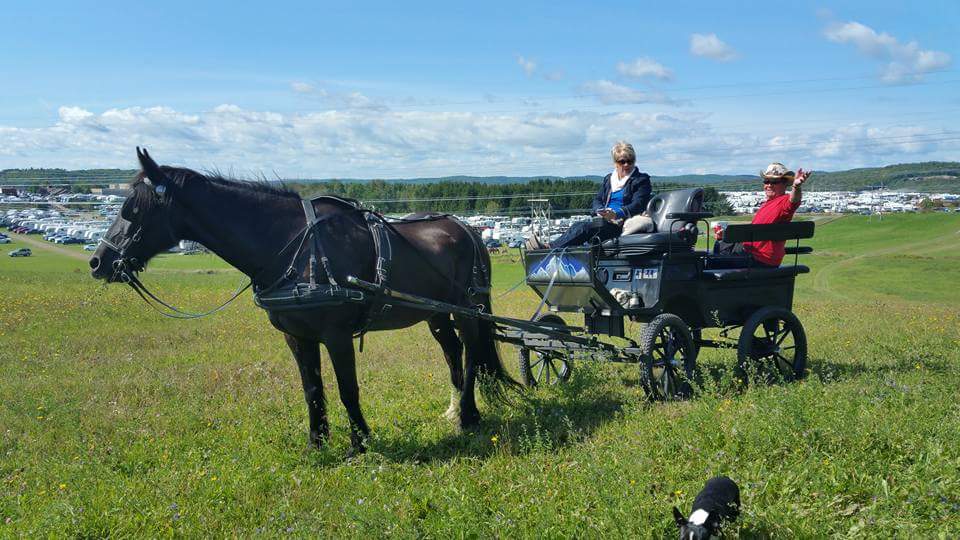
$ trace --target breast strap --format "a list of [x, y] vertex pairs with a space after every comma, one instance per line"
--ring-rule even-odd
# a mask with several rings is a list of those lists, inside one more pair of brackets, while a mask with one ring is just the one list
[[311, 288], [316, 288], [317, 263], [319, 261], [321, 265], [329, 283], [333, 287], [339, 287], [331, 270], [329, 260], [326, 256], [323, 246], [321, 238], [316, 229], [317, 224], [322, 220], [317, 218], [312, 200], [301, 200], [303, 206], [307, 227], [306, 234], [311, 236], [311, 252], [309, 260], [309, 284]]
[[[311, 235], [310, 243], [311, 253], [309, 261], [309, 288], [313, 290], [318, 288], [317, 282], [318, 262], [322, 267], [331, 288], [335, 290], [340, 288], [333, 274], [329, 260], [325, 253], [321, 236], [316, 229], [317, 225], [328, 217], [317, 218], [312, 200], [302, 200], [307, 227], [306, 234]], [[392, 247], [390, 237], [390, 228], [381, 215], [365, 210], [365, 221], [372, 237], [375, 253], [375, 283], [388, 288], [392, 257]], [[367, 297], [368, 306], [365, 317], [357, 333], [361, 335], [367, 331], [378, 316], [390, 310], [392, 306], [386, 302], [386, 297], [381, 294], [374, 294]]]

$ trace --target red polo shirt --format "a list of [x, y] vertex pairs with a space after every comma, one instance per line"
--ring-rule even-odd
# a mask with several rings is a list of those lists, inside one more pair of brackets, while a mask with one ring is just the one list
[[[752, 220], [752, 224], [768, 224], [790, 222], [800, 203], [795, 204], [790, 201], [790, 195], [786, 194], [769, 200], [763, 203]], [[766, 241], [744, 242], [744, 249], [748, 252], [758, 261], [768, 265], [779, 266], [785, 254], [785, 241]]]

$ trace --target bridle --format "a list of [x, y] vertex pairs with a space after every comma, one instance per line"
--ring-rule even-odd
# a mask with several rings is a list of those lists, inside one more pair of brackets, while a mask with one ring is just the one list
[[[227, 300], [215, 308], [199, 313], [190, 312], [176, 307], [160, 299], [146, 287], [138, 277], [137, 273], [144, 270], [145, 263], [134, 257], [129, 256], [129, 250], [143, 239], [143, 224], [139, 223], [133, 234], [126, 237], [118, 244], [105, 236], [98, 240], [119, 255], [112, 263], [112, 273], [110, 281], [118, 281], [129, 285], [147, 305], [165, 317], [177, 319], [197, 319], [211, 315], [224, 309], [255, 283], [253, 277], [246, 283], [241, 285]], [[166, 188], [162, 185], [158, 185], [153, 187], [158, 199], [164, 194]], [[167, 230], [171, 241], [177, 240], [167, 219]], [[121, 216], [119, 217], [132, 225], [134, 223]], [[144, 182], [152, 186], [148, 178], [144, 177]]]

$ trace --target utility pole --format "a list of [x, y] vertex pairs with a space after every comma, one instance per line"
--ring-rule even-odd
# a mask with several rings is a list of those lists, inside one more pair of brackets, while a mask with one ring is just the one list
[[542, 238], [546, 238], [551, 217], [551, 206], [548, 198], [536, 198], [527, 200], [530, 206], [531, 212], [531, 228], [536, 234]]

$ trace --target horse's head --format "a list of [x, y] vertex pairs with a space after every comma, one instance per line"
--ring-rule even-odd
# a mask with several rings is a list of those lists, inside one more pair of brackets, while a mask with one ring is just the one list
[[174, 232], [172, 210], [174, 196], [178, 186], [164, 172], [149, 155], [146, 150], [138, 147], [136, 152], [142, 169], [132, 186], [133, 193], [125, 201], [119, 214], [104, 236], [89, 262], [92, 276], [109, 282], [128, 281], [132, 273], [143, 270], [145, 263], [157, 254], [174, 246], [179, 240]]

